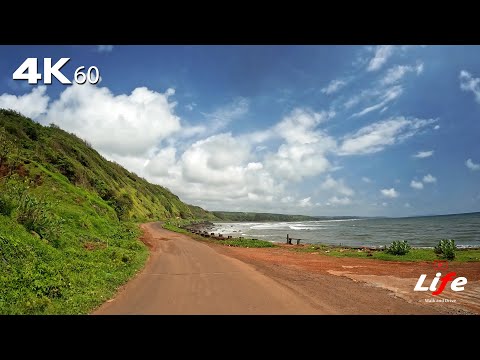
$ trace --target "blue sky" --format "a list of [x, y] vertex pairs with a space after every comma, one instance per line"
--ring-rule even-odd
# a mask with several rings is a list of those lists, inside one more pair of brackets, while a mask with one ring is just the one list
[[[480, 211], [480, 46], [115, 46], [0, 46], [0, 107], [13, 108], [43, 124], [53, 123], [86, 139], [107, 158], [117, 162], [151, 181], [168, 187], [183, 200], [210, 210], [256, 211], [328, 215], [402, 216]], [[52, 85], [29, 85], [24, 81], [12, 80], [13, 71], [28, 57], [72, 58], [61, 70], [71, 80], [77, 66], [98, 66], [102, 79], [98, 85], [63, 85], [54, 80]]]

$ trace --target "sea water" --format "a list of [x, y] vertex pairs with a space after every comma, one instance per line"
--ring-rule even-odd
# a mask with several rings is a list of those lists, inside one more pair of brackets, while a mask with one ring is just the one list
[[357, 246], [369, 246], [378, 247], [388, 245], [393, 241], [400, 240], [406, 240], [414, 247], [433, 247], [442, 239], [454, 239], [457, 245], [461, 247], [480, 247], [480, 212], [476, 213], [400, 218], [369, 218], [289, 222], [227, 222], [215, 223], [214, 229], [210, 231], [236, 237], [240, 236], [278, 242], [286, 242], [287, 233], [291, 238], [298, 238], [302, 239], [301, 243], [320, 243], [336, 245]]

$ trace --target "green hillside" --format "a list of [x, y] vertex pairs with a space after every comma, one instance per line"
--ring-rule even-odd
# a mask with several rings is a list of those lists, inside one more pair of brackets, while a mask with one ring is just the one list
[[151, 184], [117, 164], [106, 160], [85, 141], [54, 126], [44, 127], [13, 111], [0, 109], [0, 314], [21, 313], [25, 314], [52, 313], [87, 313], [112, 295], [117, 287], [126, 281], [142, 266], [148, 255], [145, 246], [137, 240], [139, 235], [138, 223], [142, 222], [169, 219], [197, 219], [216, 220], [214, 215], [198, 207], [185, 204], [166, 188]]

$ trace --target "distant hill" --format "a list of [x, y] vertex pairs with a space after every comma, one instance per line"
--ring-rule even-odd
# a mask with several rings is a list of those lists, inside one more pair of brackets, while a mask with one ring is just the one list
[[223, 221], [231, 221], [246, 222], [250, 221], [254, 222], [269, 221], [304, 221], [325, 220], [348, 219], [353, 219], [359, 217], [347, 216], [316, 216], [294, 215], [281, 214], [267, 213], [243, 212], [212, 211], [212, 213], [218, 218]]

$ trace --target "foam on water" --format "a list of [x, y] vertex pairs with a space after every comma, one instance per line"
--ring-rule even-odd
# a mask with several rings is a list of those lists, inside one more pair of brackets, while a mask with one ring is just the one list
[[302, 239], [302, 243], [322, 243], [339, 245], [362, 246], [382, 246], [387, 245], [396, 240], [406, 240], [413, 246], [431, 247], [436, 245], [440, 239], [450, 238], [454, 239], [459, 247], [480, 247], [480, 213], [440, 216], [401, 218], [380, 218], [342, 219], [307, 221], [281, 222], [216, 223], [213, 232], [218, 232], [228, 235], [259, 238], [267, 238], [274, 241], [285, 242], [287, 234], [291, 237]]

